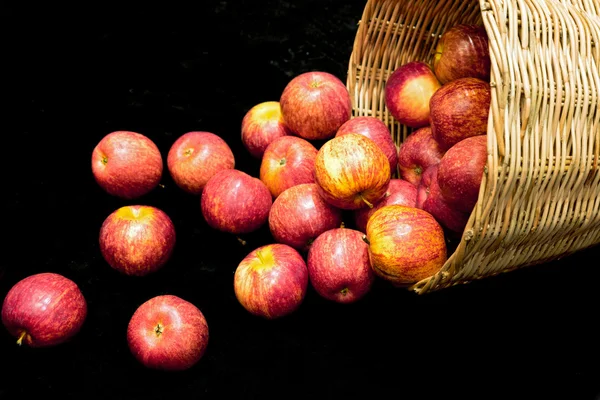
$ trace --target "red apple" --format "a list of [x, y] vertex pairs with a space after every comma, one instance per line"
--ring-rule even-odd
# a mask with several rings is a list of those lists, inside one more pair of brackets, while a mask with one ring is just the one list
[[233, 169], [235, 166], [235, 159], [232, 151], [228, 144], [220, 137], [214, 133], [202, 131], [191, 131], [182, 135], [172, 144], [167, 157], [167, 164], [170, 174], [177, 186], [189, 193], [196, 195], [201, 194], [204, 187], [209, 179], [217, 172], [224, 169]]
[[467, 213], [471, 212], [477, 201], [482, 178], [487, 161], [487, 135], [481, 135], [464, 139], [453, 146], [448, 150], [442, 158], [439, 164], [438, 175], [438, 182], [440, 191], [446, 202], [453, 208]]
[[388, 205], [377, 210], [368, 221], [366, 232], [366, 240], [369, 245], [369, 251], [372, 268], [377, 275], [397, 286], [403, 286], [410, 285], [435, 274], [441, 269], [447, 259], [447, 251], [443, 228], [430, 213], [415, 207], [409, 207], [401, 205]]
[[370, 207], [383, 198], [387, 190], [391, 176], [388, 159], [374, 141], [360, 134], [350, 133], [330, 139], [320, 147], [315, 162], [315, 179], [320, 193], [326, 201], [338, 208], [351, 210], [363, 207]]
[[430, 124], [433, 136], [443, 150], [448, 150], [451, 146], [468, 137], [485, 134], [487, 133], [488, 120], [491, 97], [490, 84], [477, 78], [460, 78], [443, 85], [430, 99]]
[[417, 128], [425, 126], [429, 124], [429, 103], [431, 96], [442, 86], [436, 77], [428, 63], [420, 61], [413, 61], [402, 65], [392, 72], [386, 81], [384, 92], [386, 107], [392, 116], [400, 123], [413, 128]]
[[261, 180], [267, 187], [274, 198], [276, 198], [285, 190], [293, 186], [304, 183], [314, 183], [314, 164], [316, 157], [318, 151], [313, 144], [302, 138], [294, 136], [284, 136], [274, 140], [265, 151], [261, 162], [259, 175]]
[[244, 146], [254, 158], [261, 159], [268, 145], [277, 138], [291, 134], [291, 132], [284, 123], [282, 115], [279, 101], [267, 101], [255, 105], [243, 116], [241, 127], [241, 139]]
[[346, 86], [340, 79], [329, 73], [321, 71], [304, 72], [293, 78], [285, 87], [280, 98], [281, 110], [285, 124], [294, 134], [308, 140], [324, 140], [332, 138], [343, 123], [350, 119], [352, 107], [350, 96]]
[[363, 240], [363, 233], [356, 230], [345, 228], [336, 228], [324, 232], [315, 240], [308, 253], [307, 264], [310, 282], [317, 293], [326, 299], [340, 303], [352, 303], [364, 297], [370, 290], [375, 279], [375, 275], [371, 267], [369, 259], [368, 246]]
[[400, 177], [418, 187], [422, 177], [423, 172], [429, 167], [440, 162], [444, 152], [432, 135], [431, 128], [427, 126], [418, 129], [409, 134], [399, 147], [398, 154], [398, 165]]
[[268, 319], [276, 319], [290, 314], [299, 308], [305, 297], [308, 284], [308, 273], [305, 261], [298, 251], [288, 245], [276, 243], [261, 246], [247, 254], [238, 265], [234, 274], [234, 289], [235, 295], [240, 304], [251, 314]]
[[238, 235], [252, 232], [258, 229], [266, 223], [272, 203], [272, 197], [266, 185], [259, 179], [239, 170], [233, 169], [218, 171], [207, 183], [201, 197], [201, 212], [208, 225], [214, 229]]
[[158, 148], [152, 140], [139, 133], [127, 131], [115, 131], [104, 136], [94, 149], [92, 155], [92, 172], [95, 179], [102, 189], [111, 195], [126, 199], [134, 199], [146, 194], [153, 190], [161, 181], [163, 170], [163, 163], [161, 154]]
[[434, 57], [433, 66], [434, 71], [437, 77], [442, 84], [449, 82], [456, 79], [469, 77], [476, 78], [489, 82], [491, 63], [489, 52], [489, 45], [488, 36], [484, 26], [480, 25], [460, 24], [451, 27], [442, 34], [438, 43]]
[[186, 370], [197, 364], [204, 354], [208, 344], [209, 336], [209, 330], [207, 322], [202, 312], [194, 304], [174, 295], [159, 295], [148, 300], [139, 306], [133, 314], [129, 322], [127, 330], [127, 343], [132, 354], [143, 366], [153, 369], [175, 371]]
[[294, 186], [282, 192], [280, 196], [275, 199], [269, 213], [268, 219], [270, 231], [276, 242], [286, 244], [300, 251], [307, 251], [315, 239], [323, 232], [340, 226], [342, 222], [342, 210], [331, 205], [322, 198], [315, 183], [306, 183]]
[[99, 237], [100, 251], [106, 262], [114, 269], [126, 275], [135, 276], [144, 276], [162, 268], [171, 257], [176, 241], [175, 229], [171, 219], [165, 212], [153, 206], [135, 205], [127, 205], [113, 211], [104, 221], [101, 227]]
[[339, 136], [350, 133], [357, 133], [367, 137], [375, 142], [385, 154], [389, 161], [390, 165], [390, 170], [393, 174], [397, 170], [398, 158], [398, 150], [389, 130], [383, 121], [377, 118], [369, 116], [359, 116], [351, 119], [344, 123], [338, 130], [335, 136]]
[[25, 344], [31, 347], [45, 347], [54, 346], [68, 341], [79, 332], [87, 316], [87, 303], [82, 293], [76, 283], [60, 274], [52, 273], [38, 273], [27, 277], [16, 283], [6, 294], [2, 307], [2, 321], [9, 333], [18, 339], [17, 344]]
[[416, 207], [417, 193], [417, 187], [413, 185], [413, 184], [402, 179], [391, 179], [387, 190], [384, 197], [373, 206], [373, 208], [362, 208], [354, 211], [354, 216], [356, 229], [362, 232], [366, 232], [366, 226], [369, 218], [374, 212], [385, 205], [398, 204], [404, 205], [412, 207]]

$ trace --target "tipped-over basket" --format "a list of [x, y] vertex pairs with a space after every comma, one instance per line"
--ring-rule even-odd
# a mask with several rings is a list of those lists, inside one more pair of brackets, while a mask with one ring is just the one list
[[409, 289], [421, 294], [528, 266], [547, 262], [600, 243], [600, 174], [599, 170], [600, 138], [600, 0], [368, 0], [359, 23], [349, 64], [347, 84], [353, 103], [353, 116], [374, 116], [385, 122], [398, 146], [413, 131], [394, 120], [385, 108], [384, 91], [386, 79], [399, 65], [416, 60], [432, 63], [436, 45], [442, 33], [451, 26], [462, 23], [483, 25], [488, 33], [491, 64], [491, 100], [487, 132], [488, 158], [481, 185], [478, 200], [458, 243], [439, 273], [417, 282]]

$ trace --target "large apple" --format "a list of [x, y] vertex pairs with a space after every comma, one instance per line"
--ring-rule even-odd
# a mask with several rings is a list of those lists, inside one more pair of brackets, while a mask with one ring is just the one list
[[388, 205], [377, 210], [368, 221], [365, 239], [369, 246], [369, 251], [372, 268], [377, 275], [397, 286], [405, 286], [413, 284], [438, 272], [447, 260], [447, 248], [443, 228], [431, 214], [418, 208], [399, 205]]
[[315, 162], [315, 179], [320, 193], [326, 201], [338, 208], [352, 210], [371, 206], [383, 198], [388, 188], [391, 175], [388, 159], [374, 141], [360, 134], [350, 133], [330, 139], [320, 147]]
[[201, 310], [192, 303], [174, 295], [159, 295], [146, 301], [137, 308], [130, 319], [127, 329], [127, 343], [132, 354], [143, 366], [153, 369], [175, 371], [186, 370], [197, 364], [204, 354], [208, 345], [209, 337], [209, 330], [207, 322]]
[[290, 135], [291, 131], [287, 127], [283, 120], [279, 101], [267, 101], [255, 105], [247, 111], [242, 120], [241, 127], [241, 139], [244, 146], [254, 158], [261, 159], [267, 146], [274, 140], [283, 136]]
[[282, 192], [280, 196], [275, 199], [269, 213], [268, 219], [270, 231], [276, 242], [286, 244], [300, 251], [307, 251], [315, 239], [323, 232], [340, 226], [342, 222], [342, 210], [326, 202], [319, 193], [316, 183], [306, 183], [294, 186]]
[[308, 140], [324, 140], [332, 138], [343, 123], [350, 119], [352, 107], [350, 96], [346, 86], [339, 78], [327, 72], [319, 71], [310, 71], [296, 76], [287, 83], [280, 98], [281, 110], [285, 124], [294, 134]]
[[4, 299], [2, 307], [2, 320], [3, 324], [10, 334], [17, 338], [17, 345], [25, 344], [31, 347], [46, 347], [58, 345], [68, 341], [79, 332], [87, 316], [87, 303], [81, 291], [76, 283], [62, 275], [55, 273], [46, 272], [28, 276], [18, 282], [9, 290]]
[[299, 137], [293, 136], [284, 136], [274, 140], [265, 151], [261, 161], [259, 176], [261, 181], [265, 184], [274, 198], [276, 198], [285, 190], [293, 186], [304, 183], [310, 183], [314, 182], [314, 167], [316, 156], [318, 151], [314, 145], [308, 141]]
[[300, 253], [292, 247], [284, 244], [275, 243], [258, 247], [246, 255], [239, 264], [234, 273], [234, 293], [240, 304], [251, 314], [267, 319], [276, 319], [291, 314], [300, 307], [306, 295], [309, 278], [306, 263]]
[[137, 205], [127, 205], [119, 208], [106, 217], [100, 229], [99, 240], [100, 251], [106, 262], [114, 269], [125, 275], [136, 276], [144, 276], [162, 268], [171, 257], [176, 241], [176, 234], [173, 222], [165, 212], [153, 206]]
[[400, 123], [412, 128], [418, 128], [429, 124], [430, 107], [429, 103], [431, 96], [442, 86], [436, 77], [428, 63], [420, 61], [413, 61], [402, 65], [392, 72], [386, 81], [384, 91], [386, 107], [392, 116]]
[[172, 144], [167, 157], [167, 164], [169, 172], [177, 186], [189, 193], [196, 195], [201, 194], [204, 187], [209, 179], [217, 172], [224, 169], [233, 169], [235, 166], [235, 160], [233, 152], [227, 143], [220, 137], [214, 133], [203, 131], [191, 131], [182, 135]]
[[334, 228], [319, 235], [310, 248], [307, 258], [307, 265], [310, 283], [318, 294], [327, 299], [339, 303], [352, 303], [362, 298], [369, 292], [376, 277], [371, 267], [369, 257], [368, 246], [363, 239], [364, 234], [356, 230], [347, 228]]
[[430, 99], [430, 124], [433, 136], [444, 151], [465, 138], [487, 133], [488, 120], [491, 97], [490, 84], [477, 78], [459, 78], [442, 86]]
[[463, 212], [470, 213], [478, 200], [480, 186], [487, 161], [487, 135], [481, 135], [464, 139], [453, 146], [446, 152], [439, 163], [438, 176], [438, 182], [440, 191], [446, 202], [452, 207]]
[[384, 153], [389, 160], [391, 173], [396, 173], [398, 161], [398, 150], [389, 130], [383, 121], [377, 118], [369, 116], [360, 116], [352, 118], [343, 124], [338, 130], [335, 136], [339, 136], [350, 133], [357, 133], [365, 136], [374, 141]]
[[444, 84], [456, 79], [469, 77], [476, 78], [489, 82], [490, 76], [491, 62], [489, 52], [489, 42], [487, 33], [484, 26], [480, 25], [464, 24], [459, 24], [451, 27], [442, 34], [438, 43], [434, 57], [433, 66], [435, 74], [441, 83]]
[[388, 188], [384, 197], [373, 206], [373, 208], [362, 208], [354, 211], [354, 218], [357, 231], [366, 232], [366, 226], [369, 218], [374, 212], [385, 205], [398, 204], [404, 205], [412, 207], [416, 207], [417, 195], [417, 187], [411, 183], [402, 179], [395, 178], [390, 180]]
[[136, 132], [124, 131], [114, 131], [103, 137], [93, 150], [91, 160], [92, 172], [95, 179], [101, 188], [111, 195], [126, 199], [132, 199], [140, 197], [148, 193], [158, 186], [162, 177], [163, 169], [163, 163], [161, 153], [153, 141], [146, 136]]
[[201, 212], [208, 225], [215, 229], [237, 235], [249, 233], [258, 229], [266, 223], [272, 203], [272, 197], [266, 185], [259, 179], [237, 169], [229, 169], [217, 172], [206, 184], [201, 197]]
[[418, 187], [424, 172], [428, 167], [439, 163], [444, 153], [439, 144], [433, 137], [430, 126], [426, 126], [418, 129], [409, 134], [399, 147], [398, 154], [398, 167], [400, 177]]

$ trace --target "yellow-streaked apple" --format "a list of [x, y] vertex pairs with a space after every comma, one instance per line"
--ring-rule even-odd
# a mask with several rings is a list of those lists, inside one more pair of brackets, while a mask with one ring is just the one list
[[267, 146], [274, 140], [283, 136], [290, 135], [291, 131], [287, 127], [284, 122], [279, 101], [266, 101], [257, 104], [250, 108], [243, 117], [241, 125], [241, 139], [244, 146], [247, 150], [254, 158], [261, 159]]
[[409, 134], [399, 147], [398, 154], [398, 167], [400, 177], [418, 187], [424, 172], [428, 167], [439, 163], [444, 153], [439, 144], [433, 137], [430, 126], [426, 126], [418, 129]]

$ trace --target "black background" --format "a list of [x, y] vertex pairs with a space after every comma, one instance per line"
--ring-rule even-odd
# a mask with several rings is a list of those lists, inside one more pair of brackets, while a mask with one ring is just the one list
[[[268, 226], [249, 236], [245, 248], [235, 238], [209, 229], [200, 214], [199, 199], [176, 188], [165, 169], [162, 187], [131, 203], [109, 196], [98, 187], [91, 174], [91, 152], [100, 139], [113, 130], [137, 131], [153, 139], [165, 157], [176, 137], [191, 130], [206, 130], [224, 137], [235, 154], [237, 168], [258, 177], [259, 161], [249, 157], [240, 140], [240, 123], [247, 109], [260, 102], [278, 99], [285, 85], [294, 75], [311, 70], [325, 70], [345, 81], [350, 53], [364, 2], [331, 0], [288, 2], [264, 0], [234, 2], [206, 0], [187, 6], [126, 7], [103, 4], [73, 7], [41, 6], [3, 6], [2, 36], [3, 82], [3, 179], [3, 227], [0, 291], [2, 297], [17, 281], [36, 272], [53, 271], [74, 279], [85, 295], [89, 309], [84, 327], [71, 342], [43, 350], [17, 346], [6, 330], [0, 331], [0, 398], [28, 398], [36, 393], [71, 398], [291, 398], [313, 396], [328, 398], [371, 396], [410, 398], [409, 393], [427, 395], [435, 389], [439, 398], [468, 392], [476, 386], [485, 388], [478, 398], [514, 398], [521, 393], [531, 399], [559, 393], [562, 399], [600, 399], [599, 250], [598, 246], [555, 261], [421, 296], [377, 281], [371, 292], [358, 303], [343, 306], [321, 299], [311, 288], [298, 311], [280, 320], [266, 321], [250, 315], [236, 301], [232, 285], [235, 267], [252, 248], [271, 242]], [[158, 294], [174, 294], [194, 303], [203, 311], [210, 326], [210, 340], [205, 357], [189, 371], [169, 373], [145, 369], [129, 354], [125, 334], [130, 316], [141, 303]], [[102, 259], [97, 244], [100, 224], [116, 208], [136, 202], [160, 207], [174, 220], [177, 233], [177, 247], [170, 262], [157, 274], [135, 279], [114, 272]]]

